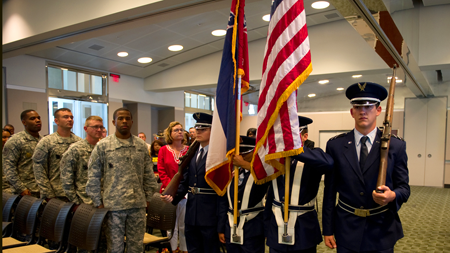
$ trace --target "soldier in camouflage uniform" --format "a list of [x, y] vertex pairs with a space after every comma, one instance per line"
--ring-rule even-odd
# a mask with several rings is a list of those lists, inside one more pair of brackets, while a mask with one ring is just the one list
[[39, 134], [42, 125], [39, 114], [33, 110], [26, 110], [21, 113], [21, 119], [24, 126], [25, 130], [13, 135], [5, 145], [3, 152], [3, 166], [4, 174], [8, 183], [11, 185], [11, 192], [15, 194], [26, 195], [31, 195], [39, 198], [39, 189], [37, 185], [33, 171], [33, 167], [32, 156], [38, 143], [42, 138]]
[[[127, 253], [143, 252], [143, 241], [145, 230], [145, 209], [153, 194], [157, 189], [157, 183], [153, 171], [153, 166], [145, 142], [136, 136], [131, 135], [130, 130], [133, 122], [131, 112], [125, 108], [118, 108], [113, 115], [113, 123], [116, 128], [116, 132], [98, 142], [92, 153], [88, 168], [88, 180], [86, 188], [87, 194], [92, 198], [94, 205], [100, 208], [106, 207], [110, 209], [106, 217], [106, 234], [109, 253], [124, 252], [124, 236], [126, 236]], [[101, 179], [103, 179], [103, 195], [101, 191]]]
[[86, 135], [86, 139], [77, 142], [71, 145], [68, 150], [64, 153], [60, 163], [62, 187], [69, 201], [76, 203], [78, 205], [82, 203], [88, 204], [92, 204], [92, 200], [87, 194], [85, 189], [86, 187], [88, 173], [87, 171], [89, 158], [94, 147], [102, 136], [103, 124], [102, 118], [98, 116], [91, 116], [86, 119], [84, 128]]
[[61, 108], [54, 112], [55, 122], [58, 126], [56, 132], [43, 138], [37, 145], [33, 157], [33, 168], [36, 181], [40, 189], [41, 198], [48, 199], [56, 197], [62, 200], [68, 201], [66, 195], [62, 188], [60, 177], [60, 162], [63, 154], [71, 144], [81, 140], [83, 140], [71, 132], [73, 125], [73, 116], [70, 110], [66, 108]]

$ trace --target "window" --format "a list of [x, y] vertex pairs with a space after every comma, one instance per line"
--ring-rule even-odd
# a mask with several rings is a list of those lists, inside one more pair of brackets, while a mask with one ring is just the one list
[[195, 108], [205, 110], [211, 111], [213, 106], [212, 106], [214, 102], [214, 98], [211, 96], [206, 95], [202, 94], [197, 94], [193, 93], [185, 92], [185, 107], [191, 108]]
[[49, 105], [49, 135], [57, 130], [57, 126], [54, 122], [54, 112], [61, 108], [67, 108], [71, 110], [74, 117], [74, 124], [72, 132], [78, 136], [85, 138], [86, 134], [84, 130], [85, 120], [90, 116], [99, 116], [103, 119], [103, 123], [106, 128], [108, 127], [108, 113], [107, 78], [107, 74], [94, 72], [87, 70], [83, 70], [49, 64], [47, 67], [47, 89]]

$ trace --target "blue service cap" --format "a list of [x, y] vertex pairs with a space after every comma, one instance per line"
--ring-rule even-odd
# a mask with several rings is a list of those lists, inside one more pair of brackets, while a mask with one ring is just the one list
[[212, 115], [204, 113], [199, 112], [193, 114], [193, 117], [196, 121], [195, 128], [198, 129], [210, 128], [212, 123]]
[[240, 137], [240, 146], [239, 144], [240, 150], [240, 154], [248, 153], [248, 152], [252, 151], [255, 147], [256, 142], [256, 138], [244, 136], [242, 134]]
[[313, 120], [307, 117], [299, 116], [298, 115], [299, 125], [299, 130], [301, 131], [306, 128], [307, 128], [307, 125], [312, 123], [313, 121]]
[[376, 83], [368, 82], [361, 82], [353, 84], [347, 88], [346, 93], [347, 98], [350, 100], [352, 105], [365, 106], [376, 105], [374, 104], [379, 103], [387, 98], [388, 93], [386, 89], [382, 86]]

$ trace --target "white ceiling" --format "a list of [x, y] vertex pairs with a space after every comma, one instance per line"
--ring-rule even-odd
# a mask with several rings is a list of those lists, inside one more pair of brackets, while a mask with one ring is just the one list
[[[72, 64], [104, 71], [138, 77], [145, 78], [200, 57], [223, 50], [224, 38], [211, 35], [211, 31], [217, 29], [225, 29], [229, 14], [229, 8], [225, 8], [207, 12], [197, 15], [180, 18], [174, 17], [170, 21], [161, 22], [89, 39], [58, 46], [40, 51], [31, 53], [31, 55], [65, 63]], [[346, 73], [318, 76], [311, 76], [299, 89], [302, 95], [299, 99], [304, 99], [307, 94], [316, 93], [318, 97], [324, 97], [336, 94], [336, 88], [341, 87], [345, 88], [357, 81], [350, 76], [354, 74], [364, 74], [364, 80], [370, 80], [388, 86], [386, 79], [390, 72], [381, 70], [364, 73]], [[245, 8], [248, 30], [248, 38], [249, 42], [266, 37], [268, 23], [262, 20], [263, 15], [270, 13], [271, 0], [257, 0], [246, 4]], [[322, 10], [311, 9], [311, 3], [316, 0], [304, 0], [308, 27], [344, 19], [340, 13], [332, 6]], [[422, 71], [432, 86], [450, 81], [450, 65], [441, 71], [443, 75], [443, 82], [437, 82], [437, 74], [435, 69]], [[413, 0], [403, 0], [401, 4], [396, 0], [385, 0], [386, 5], [392, 7], [391, 11], [411, 8]], [[421, 0], [424, 6], [449, 3], [449, 0]], [[243, 100], [256, 104], [258, 97], [258, 92], [245, 95]], [[167, 47], [175, 44], [183, 45], [184, 49], [178, 52], [170, 52]], [[137, 59], [144, 56], [151, 57], [153, 61], [147, 64], [138, 63]], [[194, 90], [201, 93], [215, 95], [215, 88], [208, 89]], [[119, 51], [125, 51], [129, 53], [128, 57], [117, 57]], [[322, 79], [329, 79], [331, 83], [320, 85], [316, 82]], [[256, 92], [258, 89], [259, 83], [251, 84]], [[99, 50], [92, 49], [91, 46], [100, 46]]]
[[[61, 62], [89, 67], [115, 73], [145, 78], [183, 63], [222, 50], [224, 41], [223, 37], [216, 37], [211, 34], [213, 30], [226, 28], [230, 8], [207, 12], [197, 15], [181, 18], [175, 17], [171, 20], [133, 29], [63, 45], [30, 54], [32, 55]], [[248, 38], [249, 42], [266, 37], [268, 22], [262, 20], [262, 16], [270, 13], [271, 0], [262, 0], [248, 3], [245, 8], [246, 19], [248, 26]], [[311, 7], [312, 0], [304, 0], [307, 17], [307, 25], [311, 26], [343, 19], [341, 15], [331, 6], [324, 10], [316, 10]], [[180, 44], [185, 48], [178, 52], [172, 52], [168, 50], [169, 45]], [[154, 60], [146, 65], [136, 62], [139, 57], [150, 57]], [[116, 55], [121, 51], [127, 51], [129, 55], [123, 58]], [[103, 48], [97, 50], [89, 47], [97, 45]]]

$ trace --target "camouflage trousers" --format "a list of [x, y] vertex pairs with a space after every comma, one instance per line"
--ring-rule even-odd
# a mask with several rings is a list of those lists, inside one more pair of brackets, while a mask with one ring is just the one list
[[126, 236], [126, 253], [139, 253], [143, 252], [143, 240], [145, 232], [146, 221], [145, 220], [145, 208], [134, 208], [136, 209], [131, 209], [116, 211], [110, 211], [106, 216], [106, 227], [105, 231], [107, 240], [108, 253], [120, 253], [124, 252], [124, 236]]

